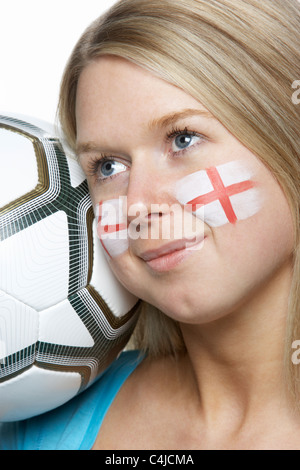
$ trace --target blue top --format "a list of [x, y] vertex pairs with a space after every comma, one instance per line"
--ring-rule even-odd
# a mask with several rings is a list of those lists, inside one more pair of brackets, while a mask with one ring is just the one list
[[49, 412], [24, 421], [8, 423], [0, 423], [0, 450], [90, 450], [93, 446], [106, 413], [121, 387], [143, 358], [139, 351], [128, 351], [122, 353], [105, 372], [100, 379], [84, 392], [58, 408]]

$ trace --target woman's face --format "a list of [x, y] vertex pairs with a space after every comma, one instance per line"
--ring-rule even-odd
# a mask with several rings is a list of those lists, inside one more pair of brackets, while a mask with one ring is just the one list
[[289, 207], [280, 187], [266, 167], [196, 100], [182, 90], [156, 77], [149, 72], [123, 59], [103, 57], [87, 65], [81, 75], [78, 87], [76, 108], [78, 153], [82, 167], [86, 173], [98, 223], [98, 234], [113, 271], [129, 291], [159, 308], [175, 320], [190, 323], [201, 323], [221, 317], [245, 303], [275, 278], [283, 267], [292, 264], [293, 238], [293, 226]]

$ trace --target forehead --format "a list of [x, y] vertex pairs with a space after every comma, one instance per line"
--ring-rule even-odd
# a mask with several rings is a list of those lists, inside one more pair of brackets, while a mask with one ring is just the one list
[[[134, 107], [136, 101], [139, 101], [141, 97], [148, 97], [154, 100], [154, 104], [158, 104], [161, 100], [162, 96], [156, 97], [157, 91], [164, 93], [176, 95], [177, 98], [185, 99], [189, 96], [184, 91], [177, 87], [156, 76], [151, 72], [123, 58], [108, 56], [103, 56], [88, 64], [81, 73], [78, 84], [77, 97], [84, 93], [84, 100], [91, 98], [100, 97], [103, 101], [103, 107], [108, 101], [111, 107], [117, 102], [119, 104], [121, 99], [123, 104], [128, 104]], [[134, 95], [134, 102], [130, 99]]]
[[76, 117], [79, 134], [84, 132], [88, 126], [90, 131], [93, 126], [104, 128], [118, 123], [128, 127], [145, 125], [149, 127], [164, 116], [174, 114], [186, 109], [194, 109], [209, 115], [208, 111], [194, 98], [181, 89], [167, 82], [141, 67], [121, 58], [106, 56], [98, 59], [89, 64], [83, 71], [79, 79], [76, 104]]

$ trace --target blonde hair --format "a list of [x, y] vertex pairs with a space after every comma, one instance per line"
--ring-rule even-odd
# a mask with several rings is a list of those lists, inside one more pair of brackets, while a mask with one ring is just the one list
[[[74, 148], [76, 141], [76, 119], [75, 112], [77, 83], [82, 70], [91, 61], [102, 55], [113, 55], [125, 58], [143, 67], [172, 84], [181, 88], [198, 100], [241, 142], [262, 160], [275, 176], [285, 192], [293, 214], [295, 227], [295, 261], [287, 324], [285, 366], [288, 385], [295, 398], [299, 397], [298, 389], [299, 371], [291, 362], [291, 346], [293, 339], [300, 339], [300, 306], [299, 283], [300, 277], [299, 218], [300, 188], [299, 129], [299, 109], [292, 101], [292, 83], [300, 77], [300, 3], [295, 0], [121, 0], [88, 28], [78, 42], [69, 60], [62, 80], [59, 107], [60, 122], [69, 144]], [[145, 305], [135, 335], [137, 346], [146, 349], [150, 354], [157, 355], [174, 353], [184, 348], [179, 326], [172, 320], [155, 309], [147, 313], [149, 306]]]

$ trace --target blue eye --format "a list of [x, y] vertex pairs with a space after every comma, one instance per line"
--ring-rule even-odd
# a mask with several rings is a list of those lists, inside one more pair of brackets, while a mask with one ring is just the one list
[[186, 130], [188, 129], [182, 130], [178, 130], [174, 129], [167, 137], [167, 141], [171, 141], [172, 146], [171, 144], [172, 152], [175, 154], [179, 153], [188, 149], [203, 140], [203, 137], [194, 132]]
[[[193, 139], [194, 136], [192, 136], [188, 134], [183, 134], [177, 136], [174, 141], [175, 146], [180, 150], [187, 148], [191, 143]], [[175, 151], [174, 147], [173, 150]]]
[[99, 181], [104, 181], [115, 176], [120, 173], [128, 170], [128, 166], [116, 160], [115, 161], [115, 157], [101, 156], [99, 159], [98, 156], [95, 160], [91, 160], [88, 165], [89, 175], [96, 176]]
[[101, 178], [105, 179], [123, 171], [126, 171], [127, 167], [123, 164], [114, 160], [107, 160], [100, 164], [100, 168]]

